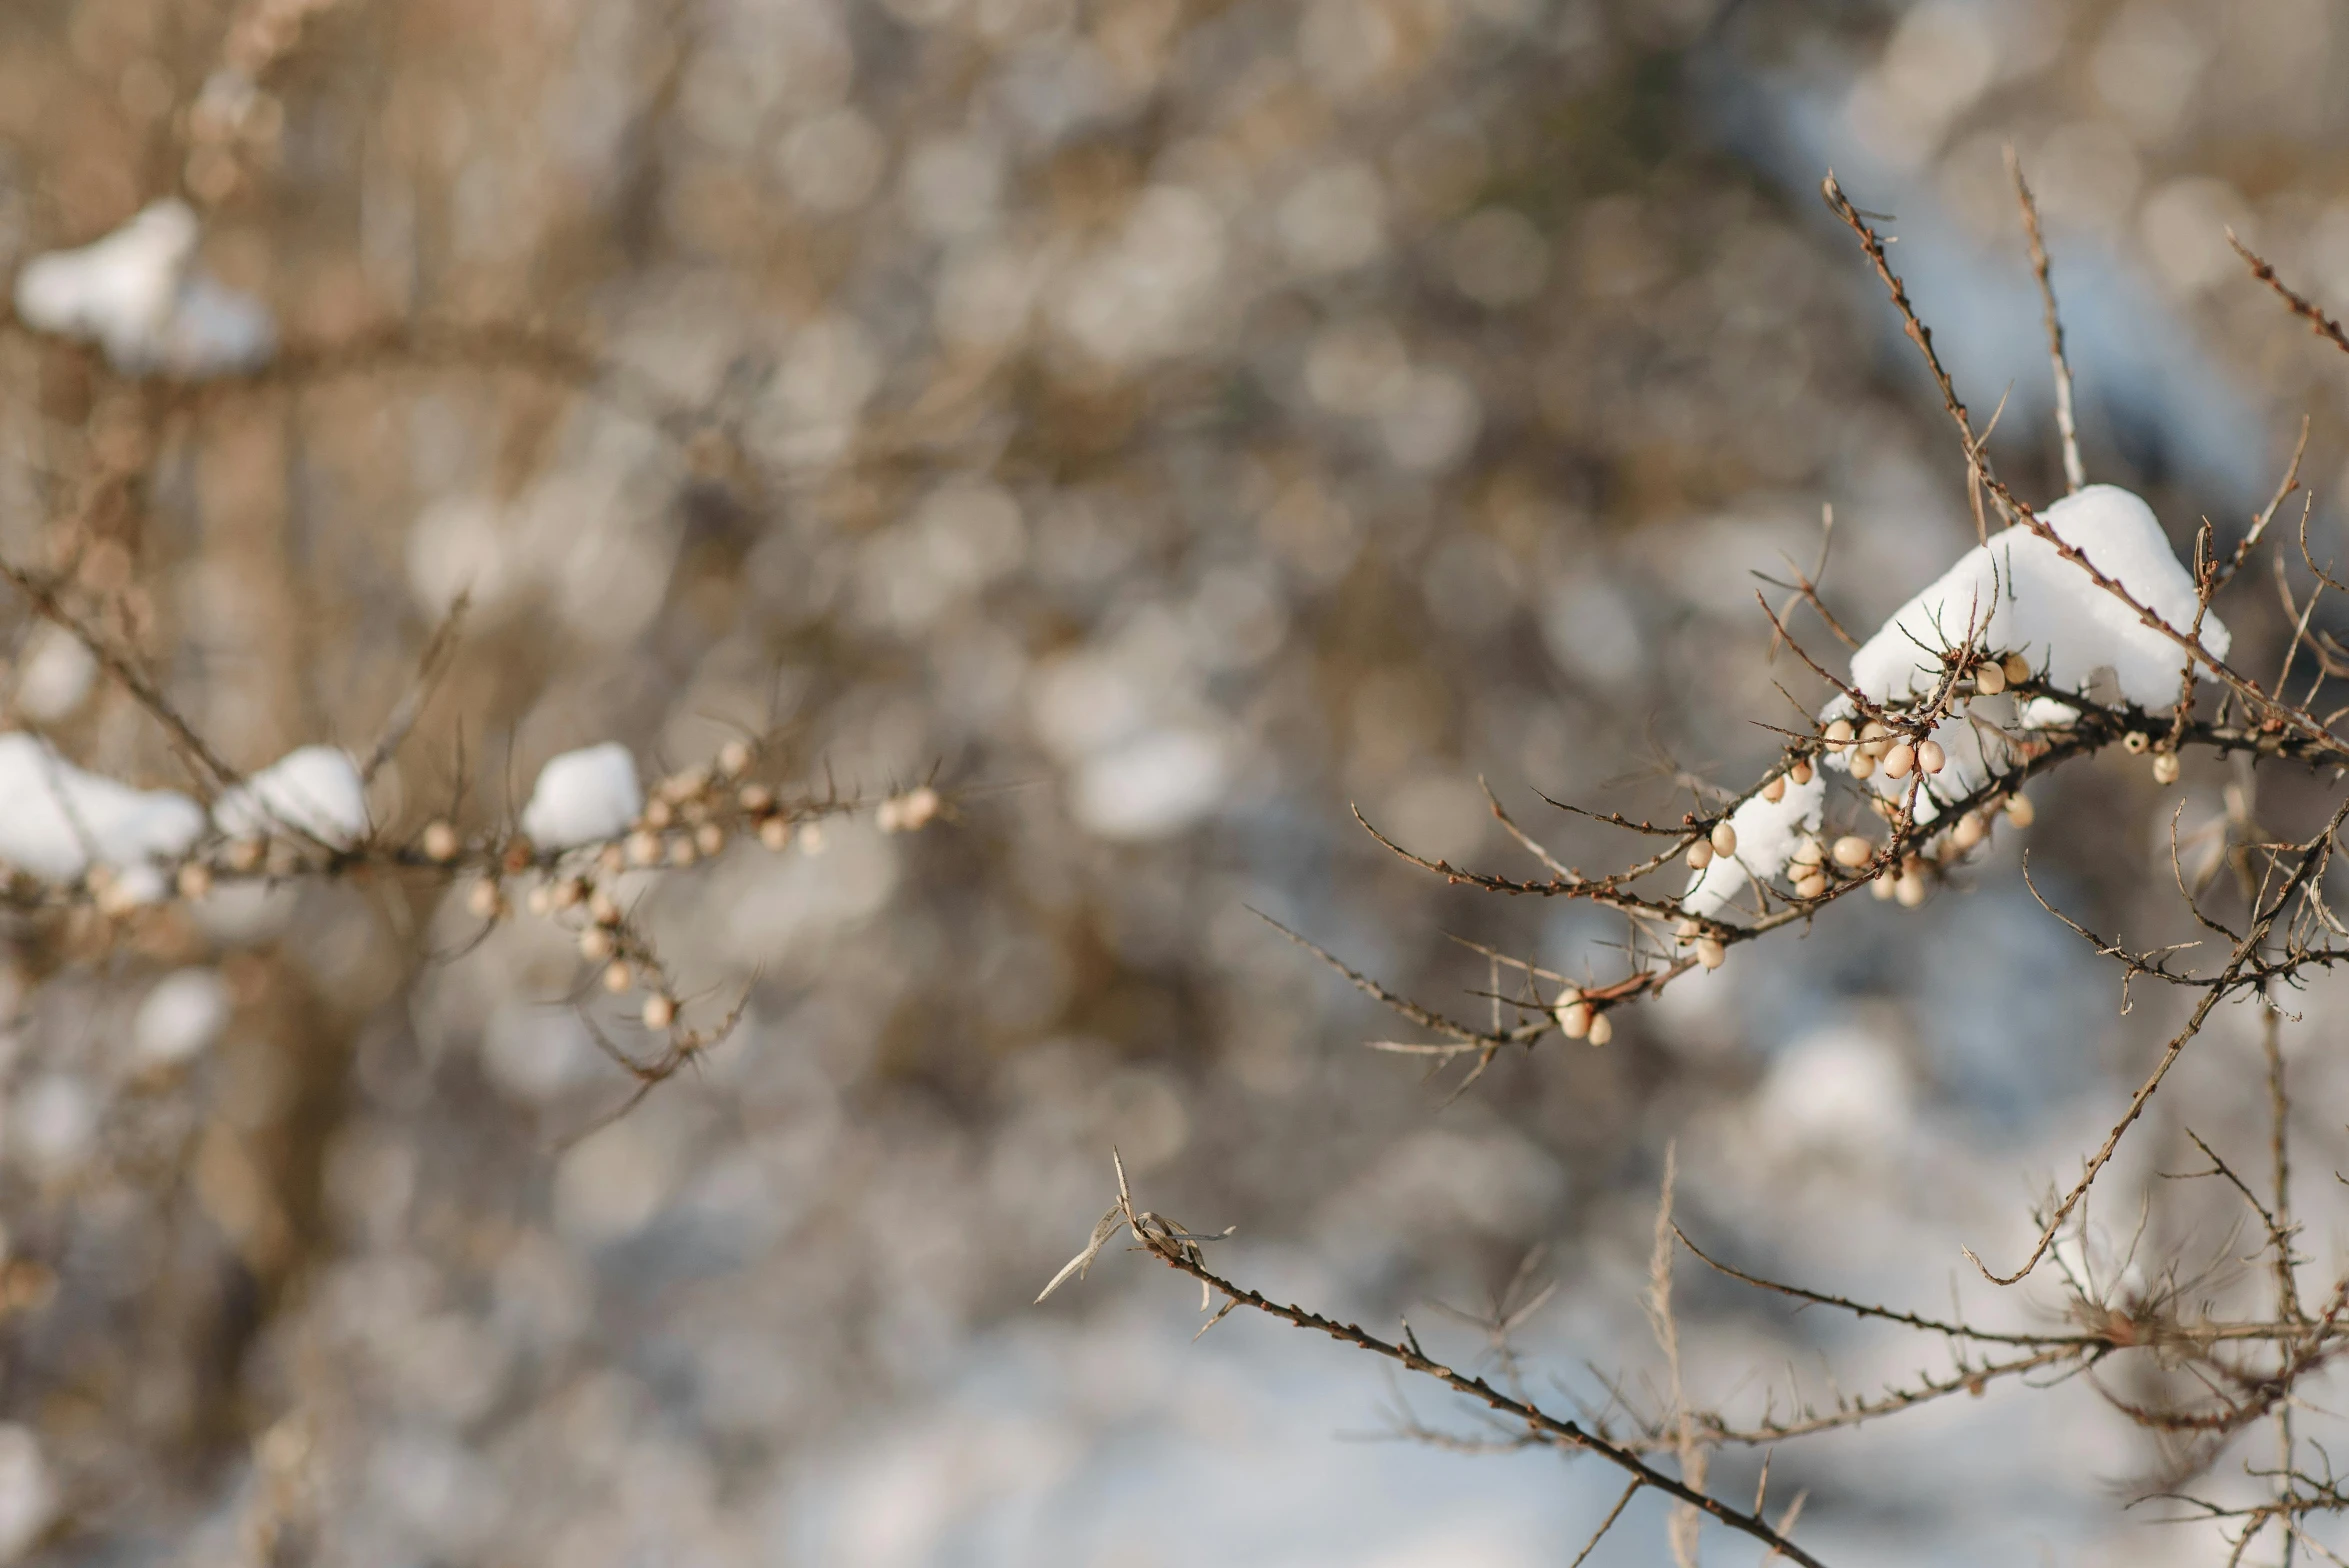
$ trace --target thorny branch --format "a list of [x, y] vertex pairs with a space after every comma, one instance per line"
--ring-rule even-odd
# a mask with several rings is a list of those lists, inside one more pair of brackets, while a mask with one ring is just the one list
[[[2134, 949], [2041, 902], [2124, 974], [2124, 985], [2143, 978], [2180, 989], [2193, 1002], [2069, 1188], [2049, 1196], [2021, 1264], [2001, 1275], [1963, 1248], [1987, 1282], [2015, 1286], [2053, 1254], [2069, 1303], [2060, 1325], [1990, 1328], [1769, 1278], [1702, 1251], [1672, 1219], [1670, 1156], [1649, 1281], [1649, 1311], [1669, 1373], [1668, 1406], [1620, 1437], [1601, 1419], [1569, 1420], [1429, 1356], [1407, 1327], [1398, 1342], [1239, 1285], [1207, 1266], [1202, 1238], [1133, 1205], [1120, 1165], [1118, 1200], [1050, 1290], [1086, 1268], [1121, 1228], [1165, 1264], [1197, 1280], [1217, 1322], [1239, 1306], [1324, 1334], [1436, 1380], [1503, 1417], [1515, 1432], [1502, 1445], [1551, 1444], [1598, 1455], [1631, 1479], [1576, 1561], [1583, 1560], [1643, 1489], [1674, 1499], [1673, 1555], [1694, 1561], [1693, 1520], [1708, 1517], [1807, 1564], [1779, 1526], [1704, 1493], [1704, 1457], [1717, 1445], [1758, 1446], [1866, 1423], [1997, 1382], [2086, 1381], [2125, 1417], [2180, 1446], [2179, 1483], [2215, 1463], [2229, 1437], [2272, 1417], [2275, 1463], [2250, 1471], [2272, 1494], [2243, 1507], [2195, 1498], [2169, 1482], [2148, 1491], [2233, 1528], [2231, 1563], [2273, 1525], [2289, 1562], [2298, 1548], [2341, 1561], [2304, 1532], [2309, 1515], [2349, 1512], [2349, 1491], [2292, 1423], [2306, 1381], [2349, 1351], [2349, 1269], [2312, 1305], [2303, 1291], [2281, 995], [2349, 959], [2349, 930], [2327, 905], [2323, 884], [2349, 813], [2347, 795], [2309, 832], [2282, 835], [2257, 825], [2248, 802], [2256, 764], [2295, 764], [2336, 784], [2349, 773], [2349, 747], [2318, 700], [2328, 682], [2349, 677], [2349, 654], [2312, 620], [2325, 589], [2349, 592], [2310, 552], [2305, 504], [2297, 550], [2316, 587], [2302, 604], [2274, 555], [2291, 641], [2271, 687], [2244, 675], [2204, 642], [2216, 595], [2241, 573], [2300, 481], [2308, 422], [2272, 495], [2230, 546], [2205, 519], [2191, 548], [2192, 616], [2168, 620], [2016, 494], [1999, 475], [1874, 226], [1829, 175], [1822, 194], [1861, 247], [1926, 366], [1959, 439], [1981, 526], [1984, 494], [2006, 526], [2035, 535], [2128, 621], [2178, 650], [2180, 686], [2167, 709], [2062, 688], [1986, 638], [1986, 625], [1941, 629], [1940, 671], [1921, 696], [1879, 702], [1812, 657], [1784, 622], [1804, 602], [1847, 648], [1858, 644], [1826, 605], [1817, 569], [1769, 584], [1791, 594], [1781, 609], [1761, 604], [1773, 636], [1818, 677], [1849, 719], [1785, 729], [1781, 759], [1743, 792], [1688, 780], [1696, 805], [1675, 823], [1552, 802], [1585, 818], [1655, 841], [1652, 852], [1615, 872], [1587, 874], [1518, 822], [1488, 790], [1493, 817], [1542, 874], [1522, 879], [1419, 855], [1355, 813], [1377, 844], [1451, 884], [1506, 895], [1579, 899], [1622, 914], [1630, 930], [1619, 977], [1575, 976], [1471, 942], [1492, 968], [1492, 1022], [1478, 1027], [1406, 998], [1284, 926], [1283, 933], [1434, 1040], [1378, 1043], [1441, 1064], [1471, 1056], [1470, 1084], [1508, 1047], [1531, 1049], [1551, 1033], [1604, 1044], [1610, 1015], [1786, 926], [1808, 923], [1862, 885], [1909, 901], [1959, 867], [2001, 815], [2028, 826], [2027, 782], [2110, 751], [2152, 756], [2157, 781], [2174, 782], [2181, 753], [2199, 750], [2235, 764], [2221, 852], [2235, 872], [2241, 915], [2203, 905], [2209, 874], [2187, 875], [2172, 828], [2172, 871], [2192, 917], [2226, 947], [2215, 967], [2188, 960], [2197, 943]], [[2087, 1199], [2163, 1084], [2225, 1001], [2255, 1001], [2268, 1126], [2265, 1192], [2188, 1128], [2209, 1168], [2183, 1174], [2224, 1181], [2257, 1218], [2269, 1300], [2258, 1312], [2216, 1316], [2176, 1263], [2106, 1284], [2058, 1245], [2088, 1246]], [[1693, 1405], [1684, 1386], [1669, 1268], [1675, 1240], [1724, 1277], [1795, 1304], [1940, 1340], [1951, 1365], [1871, 1395], [1738, 1420]], [[1863, 795], [1884, 836], [1845, 829], [1830, 855], [1816, 838], [1782, 867], [1746, 865], [1745, 909], [1697, 912], [1653, 879], [1741, 852], [1726, 826], [1757, 797], [1776, 802], [1827, 763], [1912, 755], [1953, 719], [1983, 739], [1981, 782], [1926, 802], [1923, 765], [1902, 789]], [[2035, 200], [2010, 150], [2008, 162], [2044, 314], [2066, 488], [2084, 487], [2069, 360]], [[2320, 337], [2349, 353], [2349, 332], [2235, 241], [2251, 271]], [[2069, 715], [2031, 728], [1986, 717], [1975, 701], [2001, 693]], [[2191, 1392], [2119, 1393], [2104, 1374], [2132, 1363], [2186, 1383]], [[2302, 695], [2288, 685], [2303, 647], [2317, 666]], [[2201, 681], [2220, 689], [2215, 711], [2195, 711]], [[1666, 1477], [1643, 1456], [1668, 1454], [1681, 1473]], [[1508, 994], [1497, 978], [1504, 964], [1522, 979]]]
[[1481, 1402], [1543, 1442], [1591, 1454], [1618, 1468], [1644, 1487], [1672, 1498], [1727, 1527], [1750, 1537], [1805, 1568], [1824, 1566], [1760, 1516], [1734, 1507], [1652, 1466], [1636, 1452], [1583, 1426], [1502, 1391], [1483, 1377], [1462, 1372], [1428, 1356], [1407, 1327], [1399, 1343], [1382, 1339], [1351, 1323], [1273, 1300], [1208, 1268], [1201, 1243], [1222, 1238], [1196, 1234], [1154, 1212], [1135, 1208], [1121, 1161], [1117, 1163], [1118, 1198], [1088, 1245], [1045, 1289], [1040, 1301], [1074, 1273], [1081, 1274], [1120, 1228], [1130, 1233], [1139, 1248], [1201, 1284], [1204, 1309], [1219, 1295], [1225, 1300], [1215, 1320], [1242, 1306], [1300, 1328], [1317, 1332], [1396, 1363]]

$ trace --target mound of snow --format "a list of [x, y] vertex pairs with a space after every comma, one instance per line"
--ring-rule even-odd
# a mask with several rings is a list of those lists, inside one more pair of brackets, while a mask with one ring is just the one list
[[97, 863], [121, 870], [153, 869], [151, 862], [184, 854], [204, 832], [204, 810], [193, 800], [172, 791], [141, 791], [73, 766], [38, 737], [21, 733], [0, 734], [0, 861], [53, 881], [72, 881]]
[[633, 759], [627, 748], [614, 741], [559, 754], [544, 765], [520, 819], [521, 831], [542, 848], [564, 848], [615, 838], [625, 833], [643, 809], [642, 789]]
[[353, 759], [337, 747], [302, 747], [223, 794], [215, 804], [213, 817], [221, 833], [234, 837], [293, 832], [336, 847], [347, 847], [365, 836], [370, 827], [363, 782]]
[[[2176, 701], [2191, 656], [2177, 642], [2151, 627], [2038, 534], [2016, 526], [1971, 549], [1937, 580], [1896, 611], [1852, 656], [1851, 684], [1879, 703], [1923, 699], [1942, 681], [1942, 653], [1969, 643], [1986, 655], [2020, 652], [2050, 685], [2084, 694], [2108, 674], [2126, 700], [2145, 709], [2164, 709]], [[2049, 506], [2041, 516], [2053, 532], [2146, 607], [2182, 632], [2191, 629], [2197, 602], [2193, 584], [2144, 500], [2115, 486], [2094, 484]], [[1979, 789], [2005, 767], [2004, 742], [1963, 704], [1931, 732], [1948, 757], [1942, 773], [1925, 779], [1916, 797], [1916, 818], [1930, 823], [1944, 806]], [[2078, 718], [2077, 711], [2048, 697], [2025, 702], [2017, 723], [2024, 729], [2052, 727]], [[2205, 617], [2197, 640], [2214, 657], [2224, 658], [2232, 637], [2215, 615]], [[1905, 797], [1916, 778], [1892, 779], [1878, 771], [1869, 786], [1883, 797]], [[1854, 716], [1853, 704], [1840, 696], [1822, 711], [1823, 720]], [[1849, 754], [1828, 753], [1828, 765], [1848, 770]]]
[[1789, 782], [1780, 800], [1772, 803], [1758, 795], [1745, 802], [1729, 819], [1738, 839], [1735, 855], [1716, 856], [1692, 878], [1681, 906], [1695, 917], [1720, 918], [1757, 879], [1766, 880], [1783, 873], [1805, 835], [1816, 830], [1821, 820], [1825, 786], [1823, 776], [1815, 770], [1808, 782], [1799, 785]]
[[115, 367], [130, 374], [161, 369], [192, 376], [225, 373], [265, 363], [275, 348], [275, 322], [262, 302], [203, 275], [193, 265], [201, 224], [188, 204], [173, 198], [152, 203], [117, 230], [86, 246], [33, 257], [18, 273], [14, 292], [17, 315], [32, 329], [100, 344]]
[[[1940, 578], [1901, 607], [1852, 657], [1852, 683], [1875, 701], [1925, 696], [1942, 676], [1941, 654], [1970, 640], [1985, 653], [2021, 652], [2054, 687], [2084, 692], [2101, 671], [2110, 669], [2126, 699], [2144, 708], [2166, 707], [2176, 700], [2188, 655], [2175, 641], [2143, 624], [2132, 611], [2034, 532], [2016, 526], [1969, 551]], [[2196, 605], [2194, 586], [2145, 501], [2119, 487], [2094, 484], [2049, 506], [2041, 516], [2051, 530], [2140, 603], [2183, 632], [2191, 627]], [[2198, 641], [2213, 657], [2225, 657], [2231, 634], [2215, 617], [2206, 617]]]

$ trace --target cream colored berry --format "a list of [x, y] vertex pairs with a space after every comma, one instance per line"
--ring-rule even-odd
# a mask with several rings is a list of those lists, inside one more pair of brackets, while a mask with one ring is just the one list
[[1708, 971], [1720, 968], [1726, 959], [1726, 948], [1719, 940], [1708, 937], [1698, 941], [1696, 945], [1696, 956], [1701, 966]]
[[1594, 1047], [1604, 1046], [1611, 1040], [1613, 1032], [1612, 1021], [1607, 1014], [1599, 1012], [1591, 1018], [1587, 1034], [1588, 1043]]
[[1877, 765], [1876, 760], [1866, 750], [1858, 750], [1851, 756], [1849, 764], [1850, 775], [1856, 780], [1864, 781], [1875, 773]]
[[657, 993], [647, 997], [642, 1008], [642, 1020], [646, 1028], [653, 1030], [666, 1030], [674, 1023], [678, 1006], [672, 998]]
[[1927, 738], [1916, 746], [1916, 762], [1920, 770], [1927, 775], [1937, 775], [1946, 767], [1947, 759], [1945, 749], [1935, 740]]
[[1827, 725], [1823, 733], [1823, 740], [1831, 747], [1840, 748], [1850, 745], [1854, 738], [1854, 728], [1848, 719], [1838, 718]]
[[1915, 748], [1905, 740], [1892, 746], [1882, 759], [1882, 770], [1890, 778], [1898, 779], [1907, 777], [1916, 767], [1917, 759]]
[[722, 746], [718, 755], [717, 768], [720, 775], [727, 778], [737, 777], [747, 771], [751, 764], [753, 755], [750, 745], [739, 739], [729, 741]]
[[1760, 792], [1762, 798], [1773, 805], [1783, 801], [1786, 789], [1787, 781], [1783, 774], [1772, 778], [1765, 784]]
[[743, 811], [754, 816], [764, 816], [774, 808], [775, 798], [773, 790], [763, 785], [752, 784], [743, 786], [738, 796], [738, 803]]
[[1951, 842], [1960, 852], [1969, 851], [1978, 845], [1986, 835], [1987, 830], [1980, 813], [1968, 812], [1959, 819], [1951, 832]]
[[505, 913], [505, 900], [495, 880], [483, 878], [474, 882], [467, 891], [467, 906], [470, 913], [480, 919], [494, 919]]
[[1847, 869], [1856, 869], [1867, 864], [1873, 859], [1875, 851], [1872, 842], [1864, 837], [1856, 834], [1841, 836], [1833, 846], [1832, 857], [1836, 864]]
[[779, 852], [789, 848], [792, 837], [792, 829], [789, 820], [779, 815], [768, 818], [760, 824], [758, 831], [761, 844], [770, 850]]
[[444, 864], [456, 858], [461, 849], [461, 840], [453, 826], [444, 820], [435, 820], [427, 824], [421, 837], [421, 847], [425, 856], [432, 861]]
[[694, 836], [694, 844], [699, 853], [706, 857], [714, 857], [722, 851], [726, 842], [725, 830], [715, 823], [705, 822], [696, 829]]
[[630, 834], [626, 842], [627, 857], [630, 863], [639, 867], [649, 867], [658, 863], [662, 854], [662, 842], [658, 835], [650, 831], [640, 830]]
[[1800, 877], [1795, 884], [1795, 891], [1798, 897], [1806, 900], [1817, 899], [1825, 896], [1829, 888], [1829, 881], [1822, 870], [1813, 869]]
[[2149, 737], [2142, 731], [2130, 731], [2123, 738], [2124, 749], [2132, 755], [2140, 755], [2148, 750], [2150, 743]]
[[1589, 1004], [1582, 1000], [1579, 990], [1569, 988], [1560, 993], [1553, 1007], [1553, 1014], [1562, 1033], [1569, 1039], [1583, 1039], [1590, 1031], [1593, 1014]]
[[616, 941], [610, 930], [601, 926], [591, 926], [580, 932], [578, 944], [582, 958], [592, 962], [603, 962], [612, 958], [616, 950]]
[[2035, 819], [2035, 810], [2027, 797], [2017, 794], [2007, 799], [2004, 809], [2009, 819], [2018, 827], [2029, 827]]
[[2003, 692], [2008, 684], [2005, 671], [1998, 662], [1986, 661], [1976, 667], [1973, 673], [1978, 693], [1985, 695], [1997, 695]]
[[2009, 652], [2002, 660], [2002, 670], [2008, 684], [2013, 685], [2030, 679], [2033, 672], [2029, 662], [2021, 652]]
[[1813, 777], [1813, 770], [1809, 760], [1799, 760], [1789, 769], [1788, 776], [1795, 785], [1807, 785]]
[[1686, 861], [1691, 870], [1702, 871], [1707, 868], [1715, 857], [1710, 841], [1699, 839], [1690, 844], [1686, 854]]
[[1922, 903], [1927, 895], [1929, 885], [1927, 879], [1920, 871], [1904, 871], [1895, 882], [1895, 895], [1901, 906], [1912, 908]]
[[2165, 786], [2174, 784], [2180, 776], [2180, 759], [2174, 751], [2164, 751], [2155, 755], [2152, 765], [2153, 776], [2158, 784]]
[[190, 901], [201, 901], [211, 892], [213, 879], [210, 868], [198, 862], [189, 862], [181, 866], [177, 872], [176, 884], [180, 897]]
[[1710, 842], [1716, 854], [1727, 857], [1735, 855], [1738, 847], [1738, 835], [1730, 822], [1723, 820], [1713, 827], [1710, 834]]
[[826, 846], [826, 834], [821, 824], [813, 820], [804, 824], [798, 831], [798, 841], [801, 851], [810, 856], [822, 855]]
[[603, 971], [601, 982], [606, 991], [615, 995], [627, 992], [634, 985], [634, 971], [626, 960], [614, 960]]

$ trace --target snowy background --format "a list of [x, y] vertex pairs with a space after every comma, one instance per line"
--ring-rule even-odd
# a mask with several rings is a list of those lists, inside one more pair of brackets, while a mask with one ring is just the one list
[[[2035, 1192], [2071, 1172], [2168, 1031], [2023, 889], [2146, 942], [2180, 939], [2166, 843], [2220, 817], [2228, 773], [2092, 764], [2038, 795], [2038, 820], [1916, 911], [1857, 900], [1619, 1017], [1614, 1041], [1501, 1061], [1465, 1095], [1361, 1044], [1397, 1031], [1253, 910], [1430, 1003], [1471, 1012], [1489, 974], [1458, 934], [1565, 971], [1609, 972], [1617, 922], [1444, 886], [1379, 852], [1347, 808], [1427, 855], [1531, 874], [1485, 813], [1480, 776], [1571, 863], [1598, 870], [1635, 848], [1538, 798], [1677, 814], [1674, 768], [1742, 788], [1822, 686], [1769, 642], [1751, 574], [1815, 562], [1822, 506], [1836, 512], [1828, 603], [1872, 629], [1974, 543], [1957, 450], [1872, 276], [1814, 195], [1826, 167], [1891, 230], [1915, 296], [2021, 494], [2061, 493], [2040, 324], [1999, 151], [2012, 141], [2040, 191], [2078, 369], [2088, 472], [2146, 496], [2175, 543], [2258, 505], [2308, 413], [2318, 559], [2342, 538], [2343, 365], [2244, 275], [2228, 226], [2335, 310], [2349, 305], [2344, 18], [2323, 4], [1444, 0], [341, 0], [241, 98], [222, 82], [218, 0], [42, 0], [0, 12], [0, 251], [11, 265], [117, 234], [97, 260], [17, 274], [19, 319], [0, 343], [0, 551], [80, 563], [205, 737], [240, 769], [372, 737], [448, 603], [471, 591], [467, 644], [365, 816], [410, 827], [460, 794], [468, 827], [513, 818], [548, 757], [617, 740], [653, 775], [777, 722], [798, 773], [886, 791], [938, 773], [956, 817], [916, 836], [840, 829], [818, 859], [739, 845], [653, 894], [654, 923], [698, 1017], [751, 997], [732, 1041], [609, 1129], [566, 1143], [627, 1091], [580, 1016], [624, 1032], [564, 936], [525, 918], [482, 940], [462, 896], [420, 879], [158, 905], [115, 942], [87, 921], [12, 926], [0, 1128], [0, 1551], [54, 1562], [1231, 1564], [1494, 1568], [1566, 1562], [1620, 1490], [1611, 1471], [1538, 1453], [1461, 1455], [1393, 1439], [1407, 1419], [1478, 1433], [1474, 1417], [1332, 1345], [1238, 1318], [1196, 1343], [1187, 1284], [1122, 1253], [1031, 1309], [1109, 1198], [1114, 1143], [1150, 1207], [1220, 1230], [1238, 1277], [1474, 1362], [1482, 1341], [1429, 1304], [1484, 1311], [1534, 1248], [1559, 1291], [1517, 1339], [1528, 1386], [1560, 1409], [1660, 1375], [1639, 1303], [1664, 1147], [1678, 1144], [1683, 1223], [1741, 1264], [1922, 1310], [2047, 1317], [2053, 1292], [1993, 1298], [1958, 1255], [2017, 1256]], [[2159, 1464], [2151, 1443], [2079, 1384], [1960, 1400], [1774, 1457], [1772, 1496], [1808, 1489], [1801, 1539], [1834, 1563], [2210, 1562], [2214, 1538], [2120, 1506]], [[1781, 1307], [1682, 1265], [1691, 1392], [1752, 1414], [1770, 1388], [1864, 1390], [1940, 1365], [1936, 1348]], [[2256, 1159], [2264, 1092], [2229, 1013], [2096, 1200], [2122, 1242], [2158, 1190], [2161, 1248], [2223, 1256], [2233, 1215], [2178, 1183], [2185, 1126]], [[8, 605], [7, 722], [93, 774], [154, 788], [183, 782], [165, 738], [77, 650]], [[404, 322], [530, 325], [596, 349], [584, 379], [493, 346], [161, 394], [115, 372], [292, 366]], [[2337, 1258], [2334, 1001], [2320, 990], [2285, 1036], [2303, 1092], [2310, 1253]], [[2222, 607], [2248, 669], [2272, 670], [2282, 619], [2263, 576]], [[232, 102], [238, 162], [189, 155], [185, 106]], [[1644, 1499], [1592, 1562], [1656, 1562], [1663, 1526]], [[24, 827], [7, 797], [45, 754], [1, 743], [0, 837]], [[1756, 1456], [1726, 1455], [1722, 1493], [1750, 1497]]]

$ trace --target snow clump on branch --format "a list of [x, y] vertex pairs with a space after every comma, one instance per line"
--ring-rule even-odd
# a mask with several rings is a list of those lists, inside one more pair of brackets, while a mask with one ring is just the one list
[[[2149, 711], [2175, 704], [2193, 655], [2175, 639], [2150, 625], [2048, 539], [2019, 524], [1968, 551], [1943, 575], [1897, 610], [1851, 657], [1851, 685], [1873, 702], [1890, 706], [1929, 701], [1953, 671], [1946, 655], [1968, 647], [2006, 663], [1996, 675], [1985, 664], [1976, 683], [1980, 696], [1995, 695], [2014, 679], [2034, 677], [2055, 690], [2084, 694], [2108, 673], [2125, 701]], [[2173, 552], [2149, 505], [2129, 491], [2099, 483], [2053, 503], [2040, 516], [2051, 532], [2142, 606], [2182, 633], [2193, 631], [2209, 656], [2223, 659], [2232, 642], [2225, 624], [2206, 612], [2195, 629], [2199, 601], [2191, 576]], [[1915, 796], [1916, 820], [1933, 822], [1944, 805], [1966, 798], [2002, 770], [2005, 744], [1980, 715], [1961, 704], [1930, 732], [1946, 762]], [[1829, 765], [1870, 778], [1877, 793], [1898, 798], [1912, 787], [1905, 770], [1853, 769], [1854, 751], [1835, 747], [1826, 754]], [[2017, 723], [2024, 729], [2053, 727], [2077, 718], [2077, 709], [2044, 696], [2025, 702]], [[1822, 721], [1851, 720], [1856, 710], [1849, 697], [1838, 697], [1822, 710]]]
[[1807, 835], [1819, 828], [1824, 802], [1824, 779], [1813, 771], [1803, 783], [1787, 783], [1776, 801], [1761, 793], [1749, 799], [1729, 818], [1735, 852], [1715, 855], [1693, 877], [1681, 905], [1691, 916], [1717, 919], [1758, 877], [1765, 880], [1783, 874]]
[[[2166, 707], [2176, 700], [2189, 653], [2165, 634], [2152, 628], [2042, 536], [2018, 525], [1969, 550], [1943, 576], [1904, 605], [1852, 656], [1852, 684], [1879, 704], [1928, 697], [1944, 675], [1943, 653], [1968, 643], [1991, 653], [2020, 652], [2051, 686], [2083, 693], [2100, 672], [2110, 668], [2127, 700], [2146, 709]], [[2150, 507], [2139, 496], [2099, 483], [2050, 505], [2041, 517], [2050, 530], [2139, 603], [2182, 631], [2192, 626], [2198, 603], [2193, 580], [2175, 556]], [[2216, 616], [2205, 616], [2198, 641], [2215, 658], [2225, 657], [2232, 639]]]
[[335, 848], [347, 848], [365, 837], [370, 827], [363, 782], [351, 756], [336, 747], [317, 745], [302, 747], [223, 794], [214, 806], [214, 820], [222, 833], [232, 838], [265, 836], [275, 831], [303, 835]]
[[174, 197], [150, 204], [113, 232], [81, 248], [45, 253], [27, 262], [17, 276], [14, 293], [17, 314], [33, 330], [101, 344], [114, 368], [129, 375], [161, 370], [192, 376], [220, 375], [256, 368], [269, 360], [276, 347], [276, 326], [267, 305], [206, 275], [194, 262], [202, 227], [194, 210]]
[[205, 831], [205, 812], [194, 800], [173, 791], [141, 791], [73, 766], [37, 737], [19, 732], [0, 736], [0, 862], [54, 882], [72, 882], [96, 866], [141, 873], [140, 881], [160, 881], [155, 862], [183, 856]]
[[644, 809], [643, 791], [632, 755], [621, 743], [609, 742], [560, 754], [545, 763], [519, 821], [523, 833], [540, 848], [561, 849], [618, 838], [625, 834]]

